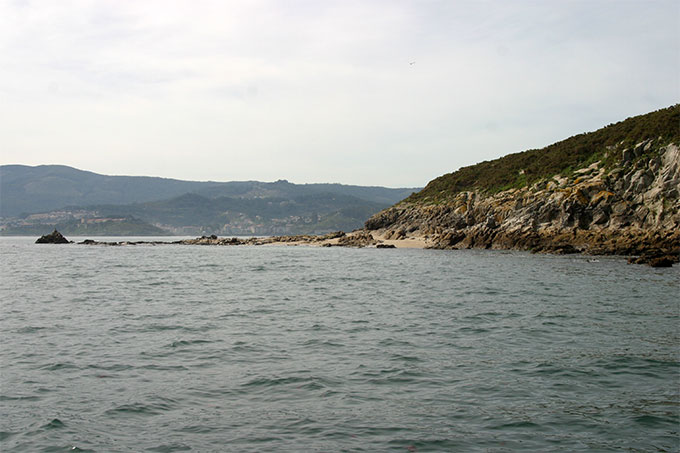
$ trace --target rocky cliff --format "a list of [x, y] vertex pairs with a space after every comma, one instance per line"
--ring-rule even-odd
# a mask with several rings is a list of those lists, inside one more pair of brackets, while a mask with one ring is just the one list
[[[433, 248], [485, 248], [531, 250], [540, 252], [639, 255], [679, 254], [680, 247], [680, 141], [667, 135], [633, 142], [622, 140], [613, 145], [605, 145], [582, 159], [583, 163], [547, 177], [542, 177], [530, 184], [503, 190], [478, 189], [441, 191], [435, 196], [414, 196], [371, 217], [365, 224], [365, 228], [387, 239], [415, 237], [425, 238]], [[676, 137], [680, 124], [669, 124], [670, 136]], [[523, 177], [521, 168], [517, 176]]]

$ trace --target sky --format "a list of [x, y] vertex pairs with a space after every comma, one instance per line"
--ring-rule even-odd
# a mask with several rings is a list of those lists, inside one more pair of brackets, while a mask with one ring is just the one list
[[680, 3], [676, 0], [585, 0], [491, 1], [323, 0], [138, 0], [0, 0], [0, 164], [61, 164], [109, 175], [143, 175], [192, 180], [287, 180], [297, 183], [325, 182], [396, 187], [419, 187], [436, 177], [474, 163], [549, 144], [630, 117], [673, 105], [680, 101]]

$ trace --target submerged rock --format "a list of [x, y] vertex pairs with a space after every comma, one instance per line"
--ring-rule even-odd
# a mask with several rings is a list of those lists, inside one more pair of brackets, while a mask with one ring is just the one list
[[44, 235], [37, 239], [36, 242], [38, 244], [67, 244], [72, 242], [67, 239], [59, 232], [55, 229], [53, 232], [47, 235]]

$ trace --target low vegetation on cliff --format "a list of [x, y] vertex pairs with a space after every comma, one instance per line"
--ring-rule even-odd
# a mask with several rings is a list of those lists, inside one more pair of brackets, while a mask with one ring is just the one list
[[579, 135], [539, 150], [531, 150], [465, 168], [433, 180], [422, 191], [371, 217], [365, 224], [367, 230], [376, 231], [387, 239], [422, 238], [434, 248], [482, 248], [515, 249], [562, 253], [579, 253], [660, 256], [672, 256], [662, 261], [677, 260], [680, 250], [680, 104], [671, 107], [616, 123], [594, 132]]
[[487, 193], [494, 193], [513, 188], [520, 188], [550, 178], [555, 175], [570, 175], [573, 171], [599, 161], [603, 167], [612, 168], [624, 159], [623, 151], [632, 148], [635, 144], [654, 139], [656, 147], [664, 146], [671, 142], [680, 143], [680, 104], [653, 112], [630, 118], [603, 128], [593, 132], [580, 134], [541, 149], [534, 149], [508, 155], [498, 159], [462, 168], [452, 173], [446, 174], [431, 181], [423, 190], [408, 197], [405, 202], [428, 202], [435, 203], [448, 199], [459, 192], [476, 191]]

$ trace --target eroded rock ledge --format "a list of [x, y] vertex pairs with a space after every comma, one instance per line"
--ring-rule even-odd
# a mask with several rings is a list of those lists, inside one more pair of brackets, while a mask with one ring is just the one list
[[101, 245], [114, 246], [137, 245], [165, 245], [169, 244], [186, 245], [207, 245], [218, 246], [241, 245], [307, 245], [330, 246], [346, 246], [363, 247], [378, 244], [369, 232], [359, 231], [347, 234], [340, 231], [322, 235], [301, 235], [243, 238], [232, 237], [228, 238], [214, 235], [176, 241], [128, 241], [110, 242], [87, 239], [79, 243], [83, 245]]
[[474, 248], [529, 250], [536, 252], [639, 256], [641, 262], [656, 263], [656, 258], [667, 257], [658, 263], [678, 262], [680, 250], [680, 149], [675, 143], [662, 146], [650, 139], [623, 151], [623, 159], [616, 168], [601, 168], [598, 162], [576, 171], [568, 177], [558, 175], [529, 187], [508, 190], [493, 194], [474, 192], [459, 192], [440, 202], [400, 203], [377, 214], [366, 222], [366, 229], [387, 239], [422, 238], [434, 249]]

